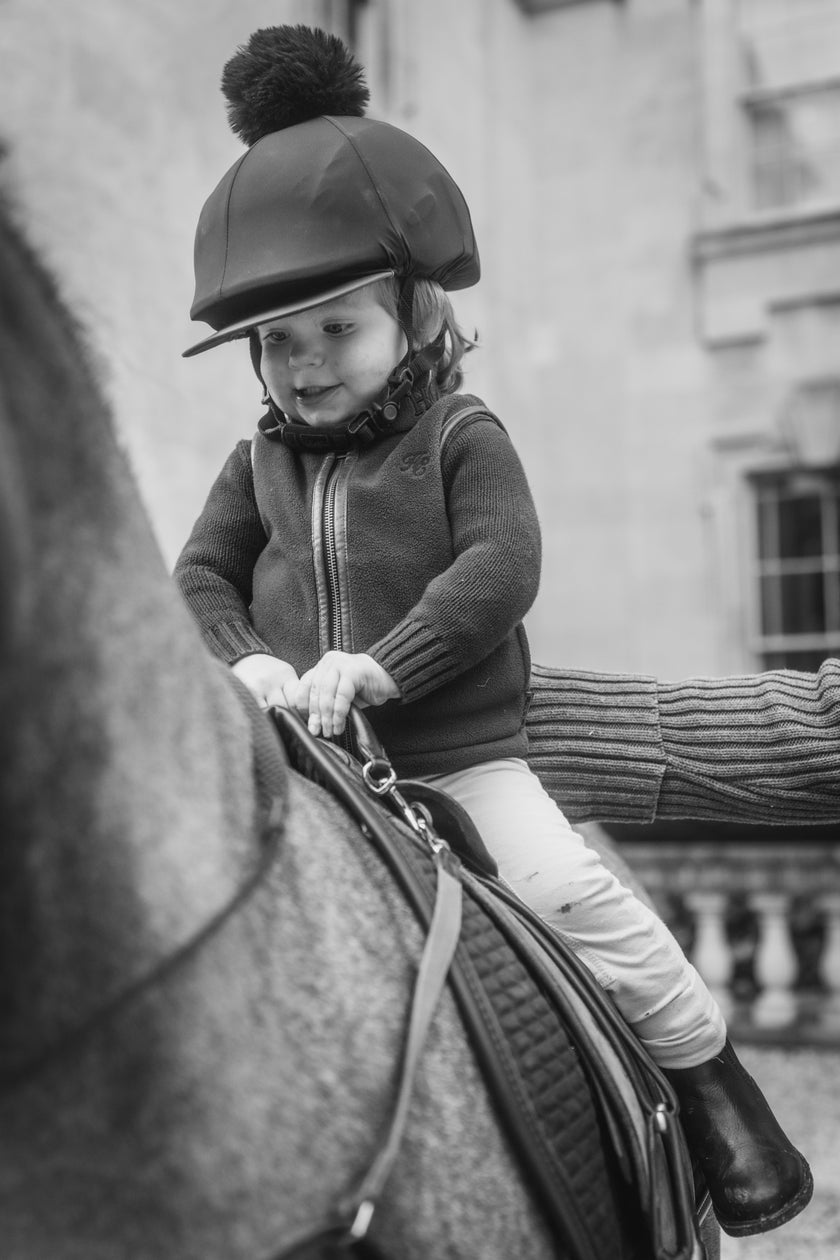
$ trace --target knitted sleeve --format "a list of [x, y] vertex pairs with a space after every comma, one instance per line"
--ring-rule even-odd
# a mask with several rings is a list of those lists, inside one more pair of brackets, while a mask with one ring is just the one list
[[254, 491], [249, 442], [242, 440], [231, 454], [211, 489], [205, 505], [175, 566], [174, 579], [212, 652], [230, 665], [248, 654], [271, 651], [252, 629], [249, 613], [254, 565], [267, 540], [259, 515]]
[[541, 542], [536, 512], [521, 462], [505, 432], [494, 421], [478, 420], [456, 433], [446, 447], [441, 464], [454, 553], [454, 562], [428, 585], [420, 600], [395, 627], [367, 650], [397, 682], [403, 700], [415, 700], [439, 687], [488, 655], [521, 621], [535, 599], [539, 581]]
[[529, 763], [571, 819], [634, 822], [688, 818], [760, 824], [814, 824], [840, 821], [840, 661], [826, 661], [816, 675], [782, 670], [753, 675], [663, 683], [652, 678], [533, 668], [534, 697], [528, 717]]

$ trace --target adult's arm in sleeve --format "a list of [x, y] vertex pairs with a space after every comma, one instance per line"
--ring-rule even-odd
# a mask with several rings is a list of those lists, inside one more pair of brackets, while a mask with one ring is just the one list
[[572, 821], [651, 822], [657, 820], [694, 819], [768, 825], [819, 824], [840, 822], [840, 661], [830, 659], [814, 675], [781, 669], [753, 675], [661, 682], [651, 677], [553, 669], [535, 665], [532, 674], [533, 698], [527, 721], [530, 765]]

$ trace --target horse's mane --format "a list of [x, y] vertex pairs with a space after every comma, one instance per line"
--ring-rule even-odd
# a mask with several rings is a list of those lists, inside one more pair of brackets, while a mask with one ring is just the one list
[[[78, 498], [101, 472], [101, 442], [111, 448], [112, 421], [85, 330], [72, 312], [53, 273], [45, 266], [27, 238], [18, 213], [6, 193], [0, 192], [0, 395], [4, 408], [4, 423], [21, 445], [37, 437], [39, 447], [40, 483], [43, 495], [53, 497], [68, 484], [74, 486]], [[87, 506], [105, 508], [100, 494]], [[96, 440], [89, 440], [91, 426], [95, 428]]]
[[[81, 615], [82, 593], [93, 584], [92, 570], [107, 552], [121, 512], [118, 490], [128, 474], [117, 475], [120, 462], [109, 412], [82, 328], [69, 311], [58, 284], [27, 239], [7, 195], [0, 197], [0, 604], [0, 640], [5, 654], [0, 677], [0, 697], [7, 720], [2, 724], [7, 738], [19, 730], [16, 716], [27, 703], [33, 672], [49, 668], [49, 660]], [[71, 571], [65, 560], [69, 553], [76, 558]]]
[[[249, 737], [241, 707], [217, 677], [217, 667], [202, 652], [197, 630], [174, 590], [124, 452], [120, 447], [87, 341], [54, 279], [26, 238], [7, 199], [0, 207], [0, 714], [0, 813], [4, 843], [0, 847], [0, 1020], [37, 1018], [32, 987], [57, 973], [53, 957], [37, 957], [36, 917], [46, 911], [73, 939], [74, 956], [65, 960], [83, 993], [120, 987], [127, 969], [113, 938], [135, 955], [140, 928], [131, 928], [141, 900], [122, 869], [114, 838], [133, 839], [137, 854], [156, 853], [159, 871], [180, 866], [179, 850], [211, 854], [200, 828], [218, 834], [213, 878], [175, 894], [177, 876], [168, 877], [178, 913], [195, 892], [194, 908], [182, 916], [185, 936], [227, 892], [228, 880], [218, 871], [246, 860], [252, 823]], [[239, 840], [228, 839], [216, 816], [207, 821], [206, 782], [210, 765], [227, 791], [210, 812], [239, 811]], [[72, 990], [45, 998], [59, 1021], [73, 1020], [81, 998]], [[222, 711], [227, 748], [202, 733]], [[73, 932], [72, 917], [87, 920], [85, 932]], [[90, 909], [98, 904], [101, 926], [97, 930]], [[149, 931], [148, 954], [155, 956], [154, 931]], [[27, 939], [34, 945], [11, 965]]]

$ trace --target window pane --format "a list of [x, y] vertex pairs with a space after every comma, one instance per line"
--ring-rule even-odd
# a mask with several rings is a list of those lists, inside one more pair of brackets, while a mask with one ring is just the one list
[[759, 208], [785, 205], [810, 199], [834, 198], [840, 195], [840, 89], [832, 86], [818, 90], [780, 95], [777, 99], [750, 104], [749, 112], [752, 135], [755, 201]]
[[781, 611], [780, 580], [776, 575], [760, 577], [761, 625], [762, 635], [777, 635], [782, 632]]
[[831, 653], [840, 657], [840, 484], [835, 473], [807, 474], [797, 470], [758, 479], [755, 484], [758, 557], [756, 563], [759, 633], [766, 645], [761, 660], [767, 668], [787, 666], [810, 670]]
[[776, 493], [765, 489], [760, 494], [758, 505], [758, 532], [759, 554], [761, 559], [773, 559], [778, 558], [779, 547], [778, 538], [778, 499]]
[[779, 503], [779, 555], [783, 558], [818, 556], [822, 554], [822, 523], [821, 500], [816, 497], [804, 497], [800, 498], [781, 499]]
[[821, 570], [819, 573], [794, 574], [785, 575], [780, 578], [782, 603], [782, 634], [822, 633], [825, 628], [825, 611], [823, 577]]

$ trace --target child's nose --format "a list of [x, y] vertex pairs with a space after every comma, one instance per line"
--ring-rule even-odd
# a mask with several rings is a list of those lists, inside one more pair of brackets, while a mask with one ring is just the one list
[[291, 367], [296, 367], [308, 365], [320, 362], [323, 357], [320, 344], [316, 338], [303, 336], [293, 338], [291, 344], [289, 355], [289, 363]]

